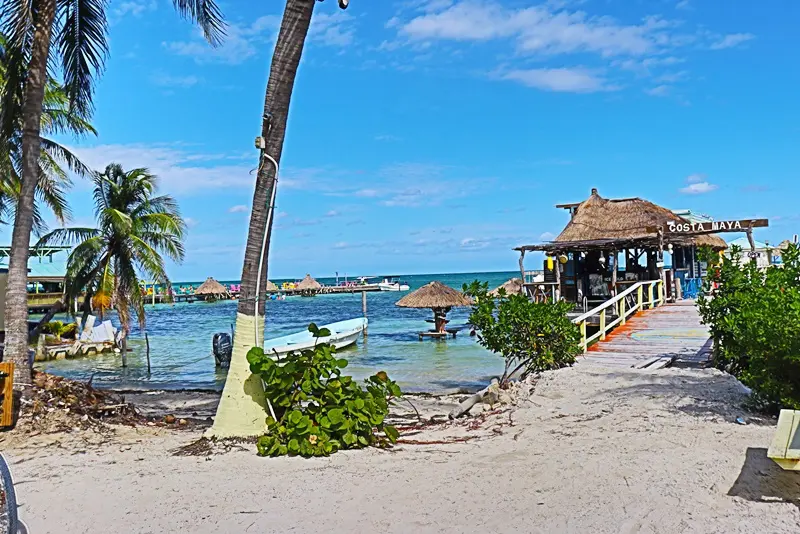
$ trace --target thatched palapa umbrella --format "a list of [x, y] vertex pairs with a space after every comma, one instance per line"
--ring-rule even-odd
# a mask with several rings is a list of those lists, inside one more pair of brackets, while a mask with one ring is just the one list
[[278, 286], [274, 283], [270, 281], [267, 281], [267, 286], [266, 284], [267, 291], [274, 292], [279, 290]]
[[314, 290], [319, 289], [323, 286], [321, 284], [308, 274], [307, 274], [304, 279], [297, 284], [297, 289], [304, 290]]
[[446, 315], [452, 307], [463, 307], [472, 305], [472, 300], [464, 294], [437, 281], [433, 281], [425, 285], [400, 299], [396, 304], [398, 307], [417, 308], [431, 308], [434, 313], [435, 332], [444, 333], [447, 322]]
[[213, 299], [222, 298], [229, 298], [230, 294], [226, 287], [211, 277], [208, 277], [206, 281], [197, 288], [194, 293], [195, 295], [209, 297]]
[[522, 293], [522, 280], [519, 278], [512, 278], [503, 284], [499, 286], [490, 292], [489, 295], [495, 297], [499, 297], [499, 291], [501, 288], [505, 290], [506, 295], [513, 295]]

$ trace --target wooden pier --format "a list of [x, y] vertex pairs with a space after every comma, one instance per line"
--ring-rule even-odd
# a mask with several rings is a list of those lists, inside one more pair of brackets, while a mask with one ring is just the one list
[[657, 369], [671, 364], [679, 366], [698, 366], [707, 365], [710, 359], [710, 342], [708, 329], [700, 323], [700, 317], [694, 301], [686, 300], [638, 312], [606, 335], [604, 339], [588, 347], [586, 354], [577, 358], [578, 363], [617, 367], [648, 369]]

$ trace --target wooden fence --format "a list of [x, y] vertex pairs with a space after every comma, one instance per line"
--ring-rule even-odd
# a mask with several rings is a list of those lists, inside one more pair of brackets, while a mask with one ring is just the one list
[[10, 362], [0, 363], [0, 428], [12, 426], [14, 413], [13, 408], [13, 385], [14, 363]]

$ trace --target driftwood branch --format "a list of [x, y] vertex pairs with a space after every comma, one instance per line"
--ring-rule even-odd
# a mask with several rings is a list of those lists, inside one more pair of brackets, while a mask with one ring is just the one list
[[499, 392], [499, 382], [496, 378], [492, 380], [489, 386], [469, 397], [463, 401], [449, 413], [449, 417], [451, 420], [462, 416], [469, 412], [474, 405], [482, 401], [487, 397], [492, 396], [496, 398]]

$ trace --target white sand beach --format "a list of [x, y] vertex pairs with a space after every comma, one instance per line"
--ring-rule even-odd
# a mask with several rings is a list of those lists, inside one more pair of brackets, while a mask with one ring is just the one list
[[[766, 458], [775, 420], [758, 418], [740, 408], [745, 392], [734, 378], [714, 370], [666, 369], [655, 371], [610, 370], [584, 365], [544, 374], [530, 398], [481, 422], [479, 417], [405, 437], [421, 441], [450, 441], [453, 437], [478, 436], [466, 442], [429, 445], [403, 445], [390, 452], [371, 450], [343, 452], [326, 459], [259, 458], [251, 444], [206, 456], [174, 456], [171, 451], [198, 438], [202, 431], [118, 427], [109, 435], [80, 433], [35, 436], [23, 444], [0, 435], [0, 445], [11, 461], [22, 506], [20, 514], [34, 533], [130, 532], [141, 533], [193, 532], [398, 532], [753, 533], [757, 534], [800, 532], [800, 474], [784, 472]], [[740, 414], [750, 422], [746, 426], [733, 422]], [[446, 407], [428, 403], [426, 410], [439, 409], [446, 414]]]

